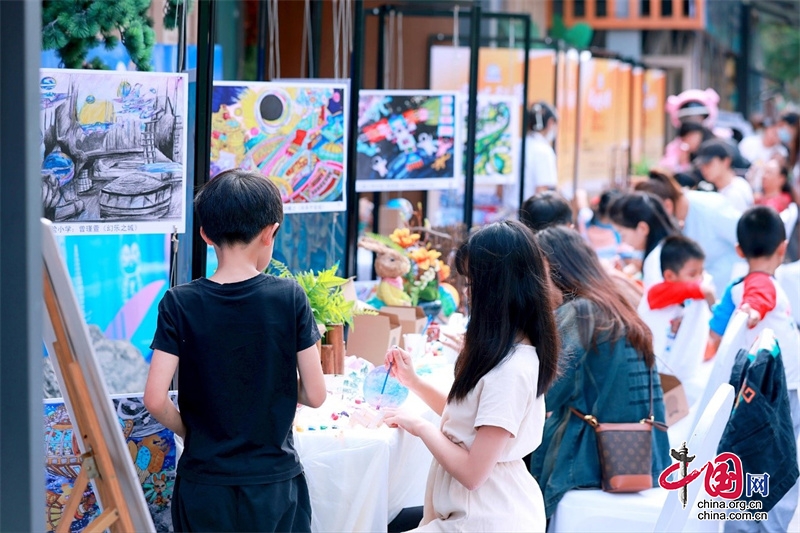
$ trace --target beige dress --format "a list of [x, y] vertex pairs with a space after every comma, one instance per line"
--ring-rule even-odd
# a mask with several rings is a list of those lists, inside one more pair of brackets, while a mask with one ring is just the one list
[[545, 417], [544, 395], [536, 397], [539, 363], [535, 348], [527, 345], [517, 345], [506, 360], [483, 377], [463, 401], [447, 403], [442, 416], [441, 431], [453, 442], [466, 449], [472, 446], [479, 427], [486, 425], [501, 427], [513, 434], [484, 485], [470, 492], [433, 459], [427, 482], [423, 519], [417, 531], [535, 532], [545, 530], [545, 512], [543, 498], [538, 485], [524, 465], [522, 458], [533, 451], [541, 442]]

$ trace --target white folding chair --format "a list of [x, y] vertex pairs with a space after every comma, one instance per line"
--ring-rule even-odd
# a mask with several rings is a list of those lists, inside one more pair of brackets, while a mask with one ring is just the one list
[[749, 348], [746, 338], [747, 328], [747, 314], [737, 310], [731, 317], [716, 354], [714, 366], [705, 389], [698, 405], [695, 419], [692, 425], [692, 434], [711, 399], [721, 384], [729, 383], [732, 369], [739, 350]]
[[[610, 494], [597, 489], [571, 490], [564, 495], [550, 522], [548, 533], [600, 532], [635, 532], [652, 531], [658, 526], [657, 531], [681, 532], [686, 524], [690, 509], [681, 509], [677, 491], [667, 491], [659, 486], [639, 493], [629, 494]], [[687, 444], [690, 454], [696, 455], [691, 467], [698, 467], [715, 456], [717, 446], [729, 417], [734, 395], [733, 387], [724, 382], [710, 401], [700, 418], [700, 423]], [[719, 523], [693, 521], [687, 526], [687, 530], [709, 532], [718, 530]], [[689, 485], [689, 502], [694, 502], [702, 484], [702, 478]]]
[[787, 238], [790, 236], [797, 222], [798, 217], [800, 213], [798, 209], [798, 205], [792, 202], [785, 210], [780, 213], [781, 218], [784, 224]]
[[[696, 457], [690, 464], [690, 469], [697, 469], [717, 455], [717, 447], [729, 419], [735, 394], [734, 388], [729, 383], [724, 383], [719, 386], [700, 416], [695, 429], [687, 445], [690, 454]], [[696, 519], [698, 513], [695, 506], [702, 486], [702, 477], [687, 485], [687, 508], [683, 508], [679, 498], [679, 491], [669, 491], [654, 529], [655, 533], [693, 531], [719, 531], [720, 522], [707, 521], [701, 522]]]

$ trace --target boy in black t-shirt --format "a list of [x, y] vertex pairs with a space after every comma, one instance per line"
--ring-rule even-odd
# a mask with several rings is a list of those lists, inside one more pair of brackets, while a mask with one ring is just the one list
[[[222, 173], [206, 184], [194, 199], [203, 239], [216, 250], [219, 266], [214, 275], [169, 289], [160, 303], [156, 334], [151, 346], [154, 350], [144, 396], [145, 405], [158, 421], [185, 439], [185, 448], [179, 462], [172, 501], [174, 531], [310, 531], [311, 507], [303, 470], [293, 445], [292, 426], [297, 402], [316, 408], [325, 400], [326, 390], [316, 343], [320, 336], [305, 293], [295, 281], [262, 274], [271, 259], [275, 237], [283, 217], [282, 199], [276, 186], [262, 175], [233, 169]], [[179, 409], [174, 408], [167, 394], [180, 360]]]

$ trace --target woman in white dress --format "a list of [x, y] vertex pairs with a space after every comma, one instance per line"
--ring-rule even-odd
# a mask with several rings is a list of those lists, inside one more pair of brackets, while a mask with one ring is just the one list
[[449, 394], [437, 390], [415, 374], [409, 353], [395, 347], [386, 354], [386, 363], [395, 377], [419, 396], [442, 417], [440, 427], [400, 410], [387, 410], [384, 421], [391, 426], [397, 426], [422, 439], [434, 457], [428, 478], [423, 518], [418, 531], [545, 531], [545, 517], [542, 493], [522, 460], [541, 443], [545, 416], [544, 394], [556, 375], [559, 343], [546, 261], [530, 230], [517, 221], [505, 221], [486, 226], [473, 234], [457, 253], [458, 272], [468, 278], [471, 315], [462, 349], [455, 366], [455, 380]]

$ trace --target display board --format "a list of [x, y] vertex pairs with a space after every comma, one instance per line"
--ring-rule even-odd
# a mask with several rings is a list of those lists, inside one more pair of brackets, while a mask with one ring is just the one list
[[348, 108], [346, 83], [336, 84], [226, 81], [214, 83], [212, 98], [211, 163], [211, 175], [233, 168], [256, 170], [277, 184], [283, 197], [285, 214], [346, 210], [347, 155], [346, 150]]
[[[122, 531], [154, 531], [154, 525], [147, 506], [139, 479], [97, 360], [83, 316], [80, 310], [64, 264], [60, 257], [50, 221], [43, 219], [41, 227], [42, 238], [44, 319], [43, 324], [43, 342], [48, 353], [52, 355], [53, 368], [58, 379], [59, 389], [63, 391], [67, 411], [77, 430], [72, 432], [69, 439], [72, 466], [80, 465], [82, 470], [76, 477], [76, 496], [82, 493], [87, 482], [91, 483], [103, 512], [91, 522], [99, 531], [110, 527], [112, 533]], [[71, 520], [79, 511], [83, 498], [70, 498], [62, 502], [63, 517]]]
[[356, 188], [357, 192], [444, 189], [451, 188], [461, 167], [461, 150], [455, 148], [461, 144], [461, 124], [457, 118], [459, 97], [456, 92], [426, 91], [365, 91], [360, 92], [356, 171], [357, 177]]
[[188, 108], [186, 74], [56, 69], [41, 69], [40, 78], [42, 203], [45, 216], [55, 223], [53, 228], [58, 234], [75, 235], [185, 232], [186, 215], [186, 137], [185, 124]]

